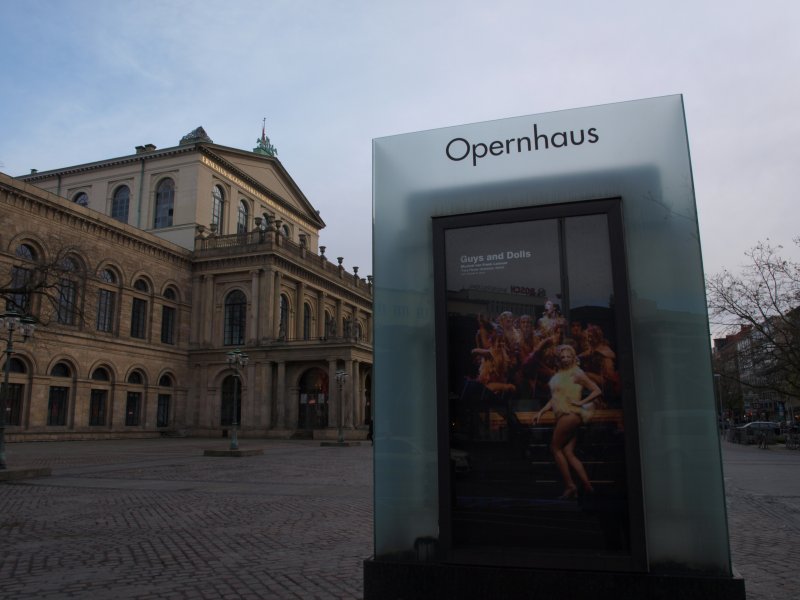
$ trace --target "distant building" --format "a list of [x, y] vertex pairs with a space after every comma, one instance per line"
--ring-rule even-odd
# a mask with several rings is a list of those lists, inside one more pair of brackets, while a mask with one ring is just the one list
[[[41, 322], [32, 341], [15, 343], [6, 414], [6, 439], [77, 439], [168, 434], [222, 436], [238, 421], [241, 437], [336, 437], [340, 424], [348, 438], [365, 437], [371, 413], [372, 329], [372, 282], [344, 269], [342, 258], [330, 263], [318, 241], [324, 222], [276, 157], [275, 149], [263, 133], [253, 152], [215, 145], [200, 127], [172, 147], [159, 150], [146, 144], [127, 156], [13, 178], [0, 174], [0, 278], [10, 282], [57, 257], [71, 267], [52, 284], [58, 291], [54, 306], [35, 294], [15, 298]], [[248, 353], [250, 361], [239, 378], [226, 362], [226, 354], [236, 348]], [[339, 395], [336, 373], [346, 373]], [[234, 398], [238, 398], [240, 416], [234, 419]]]
[[762, 332], [750, 326], [743, 326], [739, 331], [722, 338], [714, 339], [714, 358], [718, 398], [721, 405], [723, 417], [739, 421], [785, 421], [794, 418], [790, 415], [791, 405], [787, 398], [771, 387], [772, 372], [775, 359], [770, 344], [766, 343]]

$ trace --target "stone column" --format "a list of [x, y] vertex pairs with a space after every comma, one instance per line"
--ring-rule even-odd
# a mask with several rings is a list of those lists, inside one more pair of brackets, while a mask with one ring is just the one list
[[250, 272], [251, 278], [251, 302], [250, 300], [247, 328], [248, 332], [247, 336], [248, 340], [248, 345], [253, 345], [258, 343], [258, 326], [260, 302], [259, 270], [255, 269]]
[[317, 296], [318, 301], [317, 312], [317, 321], [316, 334], [318, 338], [323, 338], [328, 334], [325, 330], [325, 318], [324, 301], [326, 296], [323, 291], [318, 291]]
[[[202, 294], [202, 283], [203, 275], [192, 277], [192, 297], [191, 320], [191, 324], [198, 324], [202, 322], [202, 307], [204, 300], [204, 294]], [[202, 334], [198, 327], [189, 327], [189, 343], [199, 344], [202, 340]]]
[[343, 427], [347, 429], [353, 429], [353, 417], [354, 391], [356, 383], [353, 376], [354, 366], [354, 361], [350, 360], [346, 360], [344, 370], [347, 375], [343, 388], [343, 397], [342, 401], [344, 413]]
[[290, 387], [287, 396], [288, 401], [287, 412], [287, 424], [289, 429], [293, 430], [297, 429], [299, 409], [299, 395], [300, 387]]
[[277, 364], [276, 398], [277, 428], [282, 429], [287, 429], [286, 416], [286, 405], [287, 401], [286, 396], [286, 386], [285, 382], [286, 366], [285, 361], [281, 360]]
[[341, 338], [343, 335], [343, 326], [342, 319], [343, 315], [342, 304], [343, 306], [342, 300], [337, 298], [336, 303], [335, 329], [337, 337]]
[[262, 407], [261, 424], [268, 429], [272, 429], [272, 422], [273, 384], [272, 369], [273, 363], [270, 361], [265, 361], [261, 367], [261, 387], [259, 395]]
[[302, 281], [297, 284], [296, 312], [295, 335], [296, 339], [300, 340], [303, 339], [303, 335], [304, 317], [305, 313], [304, 309], [305, 289], [305, 285]]
[[360, 374], [360, 361], [354, 360], [352, 364], [351, 380], [353, 384], [352, 387], [352, 423], [354, 428], [358, 428], [363, 422], [362, 413], [363, 415], [363, 397]]
[[280, 334], [280, 298], [282, 279], [282, 275], [280, 271], [275, 271], [273, 294], [272, 330], [272, 334], [271, 336], [274, 340], [278, 338]]
[[203, 306], [203, 317], [201, 323], [203, 330], [202, 344], [205, 346], [211, 345], [213, 338], [213, 318], [215, 302], [214, 293], [214, 275], [204, 275]]
[[337, 360], [328, 360], [328, 379], [329, 383], [328, 396], [328, 427], [334, 429], [338, 429], [339, 401], [340, 401], [339, 394], [338, 385], [336, 381], [336, 372]]
[[259, 310], [258, 335], [259, 341], [270, 336], [272, 312], [272, 302], [274, 278], [274, 272], [270, 269], [262, 269], [260, 281], [261, 283], [261, 288], [259, 296], [262, 305]]

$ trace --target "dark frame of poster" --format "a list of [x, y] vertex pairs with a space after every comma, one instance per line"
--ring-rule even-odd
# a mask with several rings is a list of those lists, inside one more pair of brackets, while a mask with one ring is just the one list
[[[444, 562], [514, 567], [642, 572], [647, 570], [644, 516], [633, 359], [631, 340], [627, 276], [621, 198], [608, 199], [453, 215], [432, 218], [433, 234], [438, 417], [439, 555]], [[451, 412], [451, 367], [450, 328], [448, 314], [446, 235], [449, 230], [509, 225], [528, 222], [566, 219], [604, 214], [607, 222], [613, 292], [614, 347], [616, 351], [616, 367], [620, 377], [621, 410], [624, 420], [624, 459], [625, 541], [623, 550], [607, 551], [595, 549], [561, 547], [557, 548], [522, 546], [513, 542], [465, 543], [453, 520], [457, 476], [451, 454], [451, 428], [454, 418]], [[495, 527], [493, 523], [476, 526], [476, 533]]]

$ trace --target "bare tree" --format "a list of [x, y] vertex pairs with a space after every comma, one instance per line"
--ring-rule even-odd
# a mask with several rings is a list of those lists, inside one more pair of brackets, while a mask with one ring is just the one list
[[[732, 369], [729, 361], [716, 361], [715, 369], [722, 381], [737, 383], [745, 389], [773, 392], [796, 404], [800, 397], [800, 263], [781, 257], [782, 247], [772, 245], [767, 241], [760, 242], [746, 253], [748, 261], [739, 275], [726, 270], [707, 278], [708, 308], [712, 324], [719, 333], [738, 333], [737, 368]], [[796, 238], [793, 243], [800, 247], [800, 238]]]
[[0, 309], [31, 317], [41, 324], [46, 325], [53, 321], [73, 325], [84, 317], [80, 300], [85, 287], [86, 277], [81, 261], [77, 258], [81, 253], [80, 249], [68, 244], [60, 243], [52, 244], [55, 248], [46, 259], [42, 258], [41, 253], [29, 245], [23, 243], [17, 247], [15, 255], [0, 263]]

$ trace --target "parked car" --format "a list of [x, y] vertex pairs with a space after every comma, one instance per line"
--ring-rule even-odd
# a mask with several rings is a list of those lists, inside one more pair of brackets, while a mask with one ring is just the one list
[[753, 421], [737, 427], [732, 432], [734, 435], [732, 441], [745, 444], [754, 442], [766, 434], [767, 442], [770, 443], [773, 441], [774, 437], [780, 435], [780, 424], [776, 422], [762, 421]]

